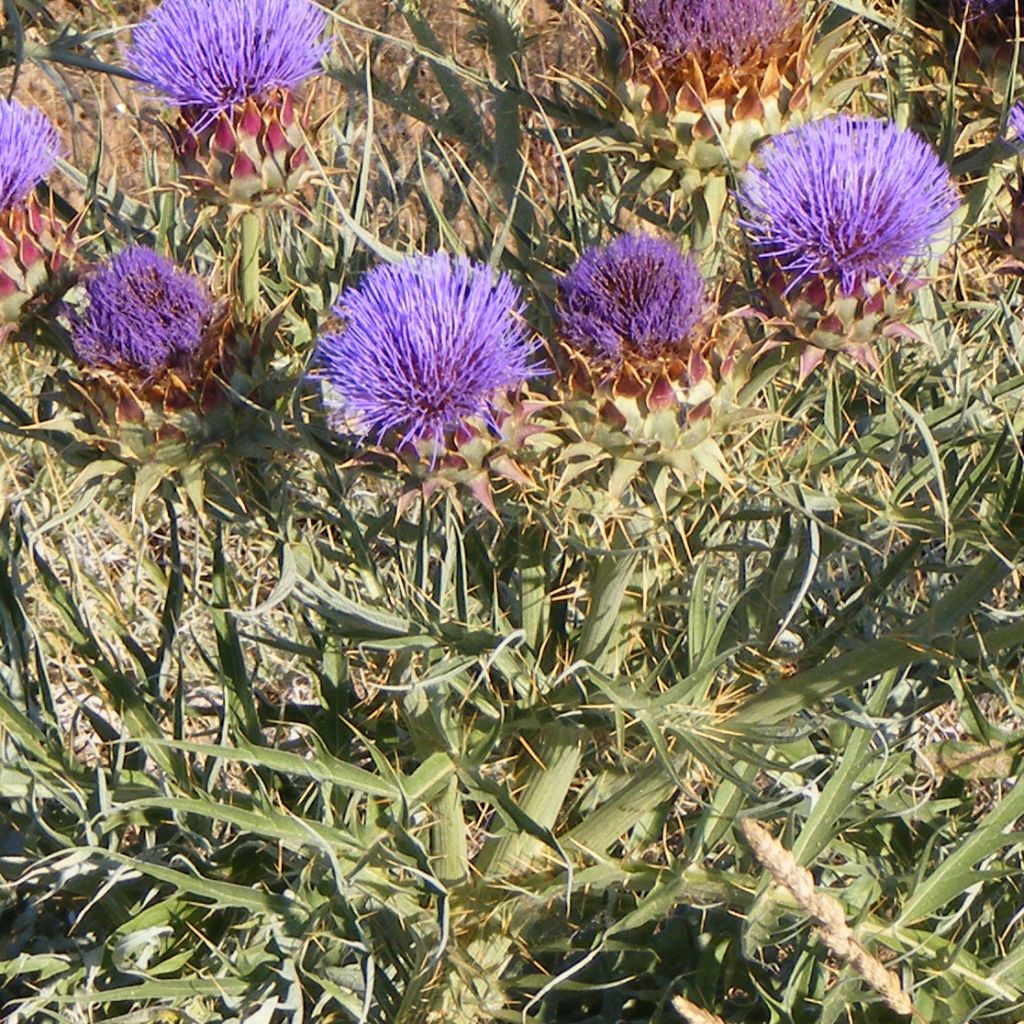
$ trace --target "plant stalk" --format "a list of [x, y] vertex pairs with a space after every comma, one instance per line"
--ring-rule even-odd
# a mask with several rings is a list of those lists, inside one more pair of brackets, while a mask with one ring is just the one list
[[240, 309], [243, 319], [250, 322], [254, 319], [259, 307], [260, 299], [260, 247], [261, 217], [257, 211], [249, 209], [242, 214], [240, 228], [240, 245], [237, 264], [237, 293]]

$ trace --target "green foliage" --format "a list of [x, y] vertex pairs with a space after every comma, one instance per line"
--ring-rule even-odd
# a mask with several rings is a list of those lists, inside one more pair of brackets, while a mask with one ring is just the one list
[[[92, 171], [67, 170], [67, 204], [82, 213], [86, 259], [141, 239], [188, 261], [262, 331], [258, 359], [231, 382], [214, 431], [142, 454], [85, 422], [62, 398], [72, 347], [55, 305], [41, 305], [0, 350], [0, 1003], [11, 1021], [343, 1022], [670, 1022], [676, 992], [733, 1023], [890, 1022], [893, 1013], [819, 938], [790, 892], [772, 884], [735, 829], [741, 815], [762, 818], [841, 906], [860, 941], [896, 972], [924, 1021], [1018, 1021], [1024, 1011], [1022, 900], [1021, 538], [1024, 534], [1024, 378], [1019, 277], [997, 276], [976, 239], [1003, 227], [1014, 163], [991, 135], [1012, 97], [998, 81], [982, 96], [950, 76], [939, 30], [909, 24], [906, 13], [845, 3], [823, 13], [821, 31], [845, 40], [833, 103], [907, 118], [944, 143], [965, 188], [963, 242], [914, 298], [913, 338], [881, 340], [878, 372], [837, 359], [802, 382], [789, 351], [763, 354], [733, 401], [750, 413], [717, 423], [715, 471], [670, 475], [630, 436], [566, 425], [555, 378], [536, 383], [542, 433], [528, 455], [529, 483], [495, 482], [492, 507], [446, 489], [427, 497], [396, 468], [362, 461], [327, 429], [306, 371], [337, 289], [373, 262], [436, 246], [467, 251], [517, 275], [531, 300], [531, 322], [560, 358], [551, 316], [557, 276], [586, 245], [630, 224], [694, 235], [694, 211], [662, 188], [639, 184], [636, 145], [609, 146], [605, 86], [574, 39], [610, 42], [611, 23], [568, 10], [541, 31], [531, 4], [476, 0], [462, 13], [409, 0], [373, 27], [337, 3], [317, 189], [272, 214], [206, 209], [178, 185], [157, 140], [146, 139], [144, 181], [101, 175], [105, 118]], [[130, 13], [107, 2], [65, 32], [43, 5], [8, 2], [4, 56], [116, 73], [91, 48]], [[762, 341], [760, 322], [743, 316], [757, 273], [732, 214], [696, 225], [730, 340]], [[980, 103], [990, 136], [968, 120]]]

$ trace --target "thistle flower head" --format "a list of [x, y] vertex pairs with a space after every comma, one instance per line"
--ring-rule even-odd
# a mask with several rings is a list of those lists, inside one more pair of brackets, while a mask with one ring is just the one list
[[83, 313], [71, 315], [72, 335], [76, 356], [86, 366], [124, 368], [152, 376], [170, 368], [187, 369], [194, 363], [206, 340], [214, 312], [214, 303], [200, 280], [182, 270], [171, 261], [144, 247], [129, 247], [85, 281], [88, 304]]
[[1011, 109], [1008, 115], [1006, 139], [1013, 147], [1019, 150], [1024, 148], [1024, 102], [1018, 102]]
[[684, 355], [683, 349], [705, 310], [705, 285], [694, 260], [669, 242], [643, 235], [622, 235], [605, 248], [589, 248], [560, 283], [559, 318], [562, 336], [574, 347], [599, 359], [620, 362], [630, 354], [646, 359]]
[[838, 116], [803, 125], [771, 140], [763, 151], [762, 167], [749, 170], [739, 196], [748, 213], [743, 223], [761, 255], [775, 261], [794, 287], [810, 277], [837, 279], [843, 292], [850, 293], [866, 280], [901, 278], [911, 263], [925, 258], [932, 244], [947, 227], [959, 201], [946, 168], [926, 142], [912, 132], [885, 121], [859, 117]]
[[371, 269], [357, 286], [343, 291], [333, 311], [345, 321], [341, 331], [323, 336], [318, 348], [318, 373], [330, 385], [332, 412], [349, 429], [381, 439], [392, 430], [401, 436], [400, 447], [430, 439], [440, 446], [447, 431], [469, 416], [488, 412], [491, 399], [499, 390], [520, 385], [533, 369], [530, 357], [535, 348], [520, 317], [522, 307], [519, 290], [505, 274], [495, 280], [489, 267], [437, 253]]
[[28, 109], [13, 100], [0, 99], [0, 210], [7, 210], [24, 200], [55, 166], [59, 150], [59, 144], [56, 129], [45, 115], [37, 109]]
[[194, 109], [208, 120], [238, 104], [276, 88], [291, 89], [313, 74], [328, 45], [319, 41], [325, 26], [325, 15], [309, 0], [164, 0], [136, 29], [128, 58], [136, 74], [157, 88], [169, 105]]
[[631, 17], [642, 39], [656, 46], [665, 60], [674, 61], [690, 56], [704, 60], [720, 57], [733, 67], [738, 67], [760, 50], [768, 51], [788, 35], [802, 19], [802, 5], [795, 0], [633, 0], [630, 9]]

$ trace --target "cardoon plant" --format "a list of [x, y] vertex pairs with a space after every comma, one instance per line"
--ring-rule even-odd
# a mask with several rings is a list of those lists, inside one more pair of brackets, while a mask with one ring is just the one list
[[[874, 358], [869, 342], [896, 312], [892, 302], [906, 295], [934, 246], [949, 239], [951, 218], [959, 201], [945, 166], [922, 138], [891, 123], [870, 118], [841, 116], [814, 122], [791, 131], [764, 147], [760, 166], [749, 169], [738, 197], [746, 215], [742, 222], [755, 249], [773, 274], [771, 289], [786, 314], [799, 320], [798, 337], [824, 349], [844, 349], [861, 362], [871, 363]], [[821, 360], [823, 350], [804, 354], [805, 373]]]
[[627, 233], [605, 247], [588, 249], [559, 283], [558, 332], [569, 362], [561, 405], [564, 426], [570, 434], [565, 451], [575, 451], [579, 442], [602, 449], [616, 468], [606, 487], [615, 495], [645, 464], [666, 470], [685, 487], [707, 470], [720, 475], [724, 461], [719, 442], [739, 379], [733, 358], [719, 352], [704, 329], [708, 307], [703, 279], [692, 256], [684, 256], [673, 242]]
[[131, 436], [136, 455], [144, 458], [154, 442], [165, 436], [180, 437], [197, 432], [197, 416], [218, 403], [221, 391], [218, 379], [227, 361], [222, 349], [224, 319], [202, 281], [148, 248], [133, 245], [85, 278], [82, 308], [68, 311], [73, 349], [81, 369], [81, 380], [70, 381], [78, 406], [84, 397], [87, 411], [94, 420], [118, 427], [130, 424], [140, 428]]
[[401, 456], [418, 470], [429, 465], [432, 483], [439, 481], [435, 469], [464, 471], [463, 481], [489, 506], [488, 466], [507, 476], [520, 477], [507, 455], [495, 450], [508, 429], [519, 429], [522, 407], [508, 402], [508, 392], [518, 390], [535, 368], [533, 357], [536, 347], [522, 318], [523, 308], [519, 291], [507, 275], [495, 276], [487, 266], [439, 253], [372, 268], [359, 283], [343, 291], [333, 311], [343, 320], [343, 327], [320, 338], [315, 369], [324, 386], [325, 402], [332, 426], [342, 434], [373, 440]]
[[809, 106], [811, 79], [824, 77], [843, 54], [831, 36], [814, 44], [814, 26], [804, 21], [802, 0], [632, 0], [626, 10], [624, 56], [615, 73], [614, 137], [620, 149], [624, 127], [641, 167], [655, 166], [659, 191], [669, 186], [683, 199], [696, 197], [694, 238], [704, 245], [716, 231], [727, 194], [726, 183], [730, 168], [746, 164], [757, 141], [805, 118]]
[[156, 487], [164, 477], [176, 478], [194, 508], [202, 508], [206, 483], [214, 479], [220, 489], [249, 471], [247, 460], [280, 443], [268, 412], [295, 385], [272, 375], [260, 358], [261, 335], [231, 316], [226, 303], [213, 296], [202, 279], [148, 248], [132, 245], [85, 276], [81, 303], [65, 312], [78, 371], [61, 371], [62, 397], [69, 407], [83, 415], [88, 429], [81, 437], [102, 458], [116, 457], [127, 466], [146, 471], [136, 477], [136, 486]]
[[9, 324], [16, 322], [25, 303], [39, 292], [64, 261], [67, 247], [66, 233], [51, 209], [42, 207], [33, 196], [34, 189], [54, 168], [60, 150], [56, 129], [40, 110], [25, 108], [14, 100], [0, 99], [0, 323]]
[[295, 109], [293, 90], [315, 73], [328, 46], [322, 40], [326, 18], [311, 0], [164, 0], [135, 30], [129, 57], [130, 67], [177, 113], [172, 134], [184, 177], [204, 193], [243, 203], [259, 202], [299, 187], [308, 175], [309, 161], [302, 118]]

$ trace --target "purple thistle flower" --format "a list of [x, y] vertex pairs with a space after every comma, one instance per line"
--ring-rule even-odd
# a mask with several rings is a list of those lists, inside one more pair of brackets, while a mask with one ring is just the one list
[[1019, 150], [1024, 148], [1024, 102], [1019, 102], [1013, 106], [1008, 114], [1006, 140], [1010, 145]]
[[167, 104], [199, 110], [207, 121], [238, 104], [276, 88], [291, 89], [314, 73], [329, 44], [319, 41], [325, 26], [325, 15], [309, 0], [165, 0], [136, 28], [128, 59], [135, 72], [162, 92]]
[[536, 347], [520, 317], [523, 310], [519, 291], [506, 274], [495, 280], [489, 267], [439, 253], [372, 268], [355, 287], [344, 289], [333, 311], [346, 322], [342, 330], [320, 338], [317, 356], [319, 374], [334, 391], [327, 401], [340, 426], [381, 440], [392, 430], [401, 435], [399, 447], [427, 440], [443, 445], [446, 432], [474, 413], [488, 415], [491, 398], [500, 390], [520, 385], [533, 370], [530, 358]]
[[88, 304], [84, 312], [70, 316], [75, 353], [83, 364], [93, 367], [127, 368], [153, 376], [169, 368], [189, 369], [202, 350], [214, 313], [214, 303], [200, 280], [148, 248], [136, 246], [126, 248], [108, 264], [86, 279], [85, 287]]
[[600, 359], [620, 362], [629, 353], [645, 359], [686, 355], [683, 349], [705, 310], [704, 282], [693, 258], [683, 256], [675, 244], [645, 235], [622, 235], [604, 248], [589, 248], [560, 283], [559, 320], [562, 335], [572, 346]]
[[959, 200], [946, 168], [924, 139], [887, 121], [841, 115], [806, 124], [771, 140], [763, 150], [763, 168], [749, 169], [739, 197], [748, 214], [742, 222], [760, 254], [771, 259], [791, 278], [790, 288], [814, 276], [837, 279], [844, 293], [853, 293], [864, 280], [901, 278], [909, 262], [924, 260], [935, 238], [946, 229]]
[[671, 61], [691, 56], [706, 59], [720, 55], [733, 67], [739, 66], [759, 49], [767, 50], [782, 40], [802, 19], [802, 5], [792, 0], [633, 0], [630, 9], [631, 18], [644, 39], [658, 48], [663, 57]]
[[60, 150], [56, 128], [39, 109], [28, 109], [13, 100], [0, 99], [0, 210], [8, 210], [28, 197], [33, 190], [54, 168]]

